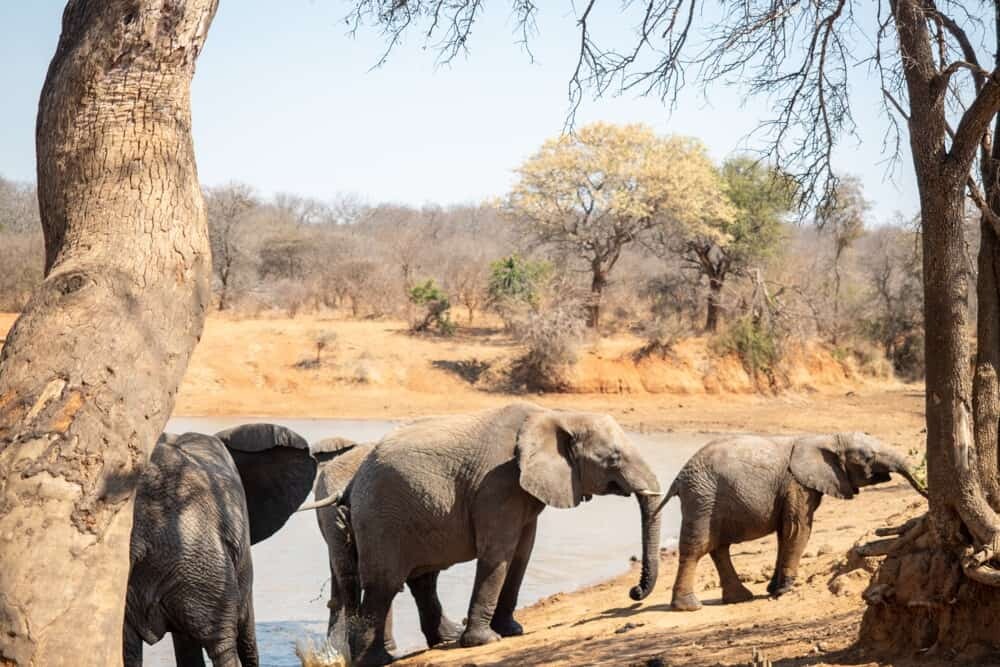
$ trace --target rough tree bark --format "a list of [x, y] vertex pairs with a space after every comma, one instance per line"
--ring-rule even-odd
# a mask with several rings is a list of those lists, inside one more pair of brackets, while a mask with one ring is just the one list
[[0, 647], [0, 665], [121, 665], [121, 642], [134, 484], [150, 448], [171, 414], [177, 388], [200, 333], [209, 299], [210, 258], [204, 207], [197, 177], [191, 136], [189, 89], [194, 67], [216, 9], [217, 0], [70, 0], [64, 12], [61, 36], [42, 91], [37, 122], [38, 190], [46, 250], [46, 277], [13, 327], [0, 358]]
[[723, 286], [723, 278], [709, 275], [709, 290], [707, 304], [707, 311], [705, 328], [707, 332], [714, 333], [717, 331], [720, 317], [721, 305], [721, 294]]
[[587, 326], [595, 330], [600, 326], [601, 309], [601, 305], [603, 298], [603, 294], [608, 282], [608, 270], [600, 260], [594, 260], [591, 267], [592, 273], [591, 293], [590, 300], [587, 306]]
[[[979, 262], [979, 344], [974, 385], [971, 380], [968, 335], [968, 274], [964, 239], [965, 191], [972, 162], [1000, 106], [1000, 83], [994, 74], [987, 79], [954, 133], [950, 149], [946, 144], [945, 78], [938, 72], [924, 3], [919, 0], [894, 0], [893, 11], [910, 99], [910, 140], [921, 200], [924, 262], [926, 349], [926, 399], [929, 514], [898, 538], [865, 595], [869, 605], [862, 626], [862, 641], [898, 654], [926, 648], [943, 654], [961, 650], [965, 657], [1000, 648], [1000, 575], [990, 562], [1000, 547], [997, 487], [997, 363], [1000, 353], [998, 344], [997, 231], [985, 223]], [[984, 170], [990, 170], [990, 155], [986, 152]]]

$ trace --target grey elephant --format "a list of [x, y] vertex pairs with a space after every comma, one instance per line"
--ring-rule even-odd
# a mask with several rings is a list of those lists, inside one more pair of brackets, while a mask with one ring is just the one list
[[304, 439], [289, 429], [269, 424], [244, 425], [212, 436], [194, 433], [180, 435], [164, 434], [157, 442], [139, 480], [135, 502], [123, 641], [124, 666], [139, 667], [142, 663], [142, 643], [156, 644], [167, 631], [172, 635], [177, 666], [204, 666], [202, 650], [206, 650], [215, 667], [256, 667], [259, 663], [255, 637], [250, 546], [274, 534], [309, 495], [317, 468]]
[[386, 664], [392, 659], [384, 647], [385, 624], [392, 600], [405, 581], [467, 560], [478, 561], [466, 625], [459, 642], [464, 646], [480, 645], [523, 632], [513, 614], [534, 541], [537, 515], [546, 507], [571, 508], [597, 494], [637, 495], [641, 514], [643, 551], [641, 581], [629, 592], [635, 601], [646, 597], [656, 582], [659, 554], [659, 521], [655, 509], [662, 496], [656, 476], [611, 416], [550, 410], [527, 404], [518, 404], [470, 415], [427, 419], [399, 428], [377, 444], [361, 464], [342, 501], [348, 505], [357, 548], [362, 594], [358, 631], [351, 633], [351, 651], [361, 665]]
[[[316, 512], [320, 530], [327, 544], [331, 577], [330, 588], [328, 635], [334, 645], [343, 647], [349, 632], [349, 619], [358, 617], [361, 591], [357, 560], [347, 507], [338, 503], [319, 508]], [[359, 444], [337, 436], [311, 444], [311, 452], [319, 465], [314, 490], [317, 499], [338, 498], [343, 495], [365, 457], [375, 448], [373, 444]], [[462, 628], [444, 615], [437, 593], [438, 570], [409, 579], [407, 584], [417, 604], [421, 627], [428, 645], [432, 647], [441, 643], [458, 639]], [[392, 636], [390, 611], [386, 618], [385, 647], [388, 652], [395, 651], [395, 643]]]
[[680, 496], [682, 515], [679, 543], [679, 564], [672, 597], [673, 609], [693, 612], [702, 606], [694, 592], [697, 562], [706, 554], [710, 554], [720, 577], [724, 604], [752, 600], [754, 594], [741, 583], [729, 553], [731, 545], [778, 533], [778, 553], [773, 576], [766, 591], [776, 598], [794, 587], [800, 560], [811, 532], [813, 516], [824, 494], [849, 500], [864, 486], [890, 481], [890, 473], [902, 474], [921, 495], [927, 495], [901, 456], [864, 433], [840, 433], [836, 434], [789, 437], [736, 436], [707, 443], [682, 467], [663, 501]]

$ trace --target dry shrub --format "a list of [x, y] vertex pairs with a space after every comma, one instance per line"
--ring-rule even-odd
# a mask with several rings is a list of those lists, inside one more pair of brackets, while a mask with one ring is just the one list
[[893, 366], [880, 348], [870, 341], [862, 339], [852, 339], [848, 343], [834, 348], [831, 353], [852, 375], [884, 380], [892, 379], [894, 375]]
[[692, 335], [694, 331], [690, 321], [679, 312], [669, 312], [655, 317], [641, 326], [640, 333], [646, 342], [634, 355], [637, 361], [654, 355], [664, 359], [672, 355], [674, 346], [683, 339]]
[[578, 351], [583, 339], [585, 328], [581, 303], [574, 301], [552, 306], [544, 311], [527, 311], [515, 322], [514, 335], [526, 348], [526, 353], [517, 362], [512, 370], [512, 378], [516, 384], [531, 390], [548, 391], [564, 391], [570, 386], [569, 371], [578, 359]]

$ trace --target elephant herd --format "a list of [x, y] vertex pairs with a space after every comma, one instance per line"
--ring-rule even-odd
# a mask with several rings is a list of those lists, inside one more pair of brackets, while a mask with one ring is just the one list
[[[791, 589], [822, 495], [850, 498], [863, 486], [888, 481], [890, 472], [903, 475], [920, 493], [924, 493], [901, 456], [863, 433], [788, 437], [736, 436], [705, 444], [683, 467], [667, 492], [617, 422], [607, 415], [544, 409], [530, 404], [517, 404], [469, 415], [422, 419], [400, 427], [375, 444], [358, 444], [336, 437], [310, 444], [289, 429], [271, 424], [249, 424], [215, 434], [162, 435], [137, 489], [123, 643], [125, 667], [142, 665], [142, 642], [152, 644], [171, 632], [178, 666], [203, 665], [203, 648], [216, 666], [258, 666], [254, 626], [250, 546], [274, 534], [296, 510], [315, 510], [328, 551], [331, 576], [328, 632], [331, 643], [353, 656], [353, 665], [381, 665], [392, 661], [391, 604], [405, 583], [417, 604], [421, 629], [429, 646], [457, 640], [461, 646], [476, 646], [524, 632], [513, 615], [534, 542], [538, 515], [545, 507], [570, 508], [599, 495], [635, 496], [639, 507], [643, 549], [641, 573], [629, 596], [640, 601], [653, 590], [659, 572], [660, 510], [672, 497], [680, 497], [682, 517], [672, 608], [692, 612], [701, 606], [694, 592], [696, 563], [709, 553], [719, 573], [725, 603], [745, 601], [754, 595], [742, 584], [730, 558], [729, 545], [778, 533], [778, 555], [768, 593], [776, 598]], [[464, 626], [445, 617], [437, 592], [438, 573], [455, 563], [476, 560], [472, 593]], [[312, 490], [316, 501], [302, 505]]]

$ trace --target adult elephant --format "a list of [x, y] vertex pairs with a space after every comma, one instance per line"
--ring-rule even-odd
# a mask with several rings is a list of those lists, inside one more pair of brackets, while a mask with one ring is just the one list
[[814, 513], [825, 494], [846, 500], [858, 493], [860, 487], [890, 481], [890, 473], [900, 473], [921, 495], [926, 495], [901, 455], [861, 432], [792, 437], [736, 436], [707, 443], [683, 467], [670, 487], [664, 502], [678, 495], [681, 501], [682, 521], [679, 539], [679, 566], [673, 590], [672, 608], [692, 612], [702, 607], [694, 592], [697, 562], [706, 554], [710, 554], [720, 577], [724, 604], [753, 599], [753, 593], [742, 584], [729, 556], [730, 545], [778, 533], [778, 550], [775, 570], [766, 591], [776, 598], [793, 588], [801, 556], [810, 536]]
[[[328, 637], [333, 645], [343, 647], [349, 632], [349, 619], [357, 617], [361, 598], [361, 587], [358, 572], [357, 556], [349, 518], [349, 508], [342, 504], [332, 504], [318, 509], [316, 513], [320, 530], [327, 544], [330, 573], [330, 587]], [[335, 436], [311, 444], [311, 451], [318, 464], [314, 493], [317, 499], [342, 497], [362, 462], [375, 447], [370, 443], [360, 444]], [[422, 631], [429, 647], [460, 638], [461, 626], [445, 617], [437, 592], [438, 570], [408, 580], [407, 584], [416, 602]], [[387, 614], [384, 646], [391, 653], [396, 648], [391, 629], [392, 613]]]
[[161, 435], [137, 487], [130, 551], [131, 566], [127, 592], [123, 645], [125, 667], [139, 667], [142, 663], [142, 643], [156, 644], [167, 631], [171, 633], [178, 667], [203, 666], [202, 649], [206, 651], [215, 667], [255, 667], [259, 664], [254, 628], [250, 546], [274, 534], [310, 493], [317, 466], [303, 437], [286, 428], [270, 424], [250, 424], [224, 431], [213, 436], [195, 433]]
[[523, 632], [513, 614], [534, 541], [537, 515], [547, 506], [569, 509], [597, 494], [637, 495], [641, 512], [643, 548], [642, 572], [639, 584], [631, 590], [632, 599], [641, 600], [652, 590], [657, 576], [659, 553], [659, 521], [655, 508], [662, 497], [656, 477], [620, 427], [610, 416], [550, 410], [527, 404], [517, 404], [471, 415], [421, 420], [393, 431], [363, 460], [342, 502], [348, 503], [359, 560], [359, 573], [363, 592], [358, 632], [352, 632], [351, 648], [360, 665], [385, 664], [392, 660], [384, 645], [386, 619], [393, 599], [405, 581], [472, 559], [478, 560], [466, 627], [459, 641], [464, 646], [480, 645]]

